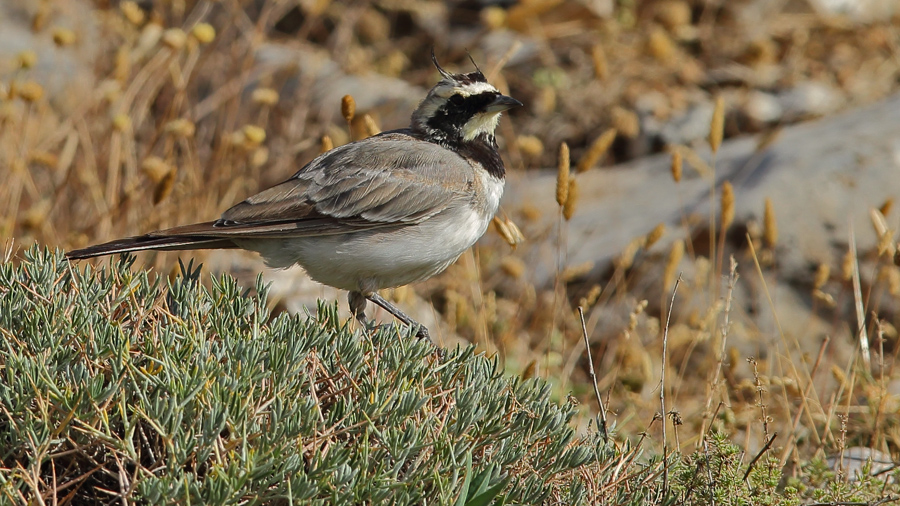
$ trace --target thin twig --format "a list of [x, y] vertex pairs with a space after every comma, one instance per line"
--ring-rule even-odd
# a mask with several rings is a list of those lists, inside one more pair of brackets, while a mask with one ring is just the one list
[[664, 330], [661, 365], [660, 392], [660, 400], [662, 424], [662, 434], [664, 453], [664, 460], [663, 491], [667, 490], [668, 474], [668, 460], [666, 432], [665, 382], [667, 343], [671, 317], [678, 286], [682, 280], [682, 273], [679, 273], [674, 285], [668, 311]]
[[753, 468], [756, 463], [761, 457], [771, 446], [779, 433], [775, 432], [768, 440], [764, 446], [752, 460], [749, 464], [742, 481], [746, 481]]
[[607, 417], [607, 412], [600, 393], [594, 369], [586, 326], [583, 307], [578, 305], [578, 310], [580, 317], [589, 365], [589, 374], [600, 409], [600, 417], [599, 424], [604, 442], [608, 442]]

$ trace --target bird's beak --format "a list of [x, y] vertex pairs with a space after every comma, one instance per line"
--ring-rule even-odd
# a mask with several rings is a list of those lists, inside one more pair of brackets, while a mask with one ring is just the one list
[[523, 106], [523, 103], [511, 97], [503, 95], [498, 95], [484, 110], [489, 113], [497, 113], [505, 111], [514, 107]]

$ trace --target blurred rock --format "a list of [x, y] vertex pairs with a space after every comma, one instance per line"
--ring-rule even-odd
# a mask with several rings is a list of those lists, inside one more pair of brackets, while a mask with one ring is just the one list
[[258, 75], [271, 72], [273, 68], [293, 73], [282, 92], [286, 99], [301, 92], [311, 94], [311, 103], [316, 115], [324, 124], [344, 122], [340, 115], [340, 104], [343, 96], [349, 94], [354, 97], [358, 112], [376, 111], [378, 119], [384, 130], [403, 127], [409, 125], [409, 116], [427, 91], [401, 79], [389, 77], [372, 72], [361, 75], [355, 75], [344, 72], [338, 64], [329, 57], [326, 51], [306, 45], [291, 45], [275, 43], [262, 44], [256, 54]]
[[713, 101], [706, 101], [693, 105], [688, 111], [664, 124], [660, 130], [660, 136], [664, 144], [691, 144], [696, 140], [705, 138], [709, 135], [710, 123], [713, 114], [714, 106]]
[[783, 117], [784, 109], [781, 103], [776, 96], [770, 93], [755, 90], [748, 93], [744, 106], [744, 112], [751, 120], [761, 123], [775, 123]]
[[836, 89], [822, 82], [808, 81], [797, 85], [790, 89], [781, 92], [776, 96], [785, 115], [792, 119], [814, 116], [820, 116], [837, 111], [845, 102], [840, 92]]

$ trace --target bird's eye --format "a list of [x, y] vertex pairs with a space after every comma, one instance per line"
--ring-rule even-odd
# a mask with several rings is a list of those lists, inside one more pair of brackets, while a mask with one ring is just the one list
[[450, 103], [456, 106], [462, 105], [464, 99], [461, 95], [457, 94], [453, 94], [449, 99]]

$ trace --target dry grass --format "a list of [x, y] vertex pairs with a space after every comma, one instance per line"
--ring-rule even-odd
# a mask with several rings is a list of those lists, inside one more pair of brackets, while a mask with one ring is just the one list
[[[549, 231], [536, 226], [541, 211], [517, 202], [497, 224], [507, 239], [490, 236], [443, 275], [419, 289], [432, 299], [448, 326], [485, 349], [499, 351], [509, 373], [551, 378], [561, 399], [569, 393], [596, 410], [577, 306], [582, 305], [599, 387], [621, 440], [662, 448], [661, 422], [680, 421], [667, 445], [681, 449], [702, 447], [710, 431], [726, 431], [752, 456], [779, 434], [769, 452], [788, 465], [845, 446], [861, 445], [896, 453], [900, 445], [896, 359], [900, 274], [887, 253], [878, 258], [875, 282], [859, 288], [857, 265], [821, 265], [809, 295], [809, 312], [791, 318], [831, 322], [826, 334], [786, 335], [776, 317], [780, 294], [768, 292], [779, 278], [777, 226], [772, 202], [765, 201], [763, 225], [738, 227], [731, 214], [711, 215], [709, 228], [664, 252], [652, 248], [662, 229], [637, 237], [608, 273], [578, 274], [560, 252], [556, 286], [536, 286], [528, 268], [542, 242], [555, 242], [557, 251], [566, 251], [566, 224]], [[385, 3], [313, 2], [307, 11], [295, 11], [292, 2], [213, 2], [199, 1], [160, 3], [150, 12], [131, 2], [95, 2], [99, 50], [92, 70], [97, 83], [81, 96], [50, 96], [32, 72], [37, 56], [27, 50], [0, 83], [0, 163], [9, 174], [0, 189], [0, 236], [70, 248], [125, 235], [216, 217], [227, 206], [286, 177], [322, 150], [380, 129], [377, 112], [361, 110], [350, 98], [333, 105], [333, 120], [342, 112], [347, 125], [322, 121], [320, 107], [291, 69], [257, 66], [257, 53], [265, 43], [297, 45], [296, 38], [328, 53], [348, 74], [376, 72], [427, 87], [435, 80], [427, 59], [430, 47], [465, 68], [465, 56], [419, 26], [426, 4], [408, 8]], [[850, 93], [850, 103], [870, 101], [897, 88], [876, 75], [866, 93], [848, 91], [882, 65], [894, 65], [897, 22], [856, 29], [811, 15], [777, 11], [756, 34], [741, 26], [724, 3], [691, 3], [687, 20], [680, 14], [687, 2], [649, 1], [600, 18], [575, 1], [542, 11], [540, 2], [523, 2], [506, 11], [451, 11], [455, 21], [486, 27], [480, 38], [505, 27], [540, 42], [539, 56], [495, 74], [495, 81], [529, 105], [500, 126], [512, 171], [563, 164], [558, 146], [565, 140], [565, 181], [555, 189], [565, 219], [578, 212], [576, 172], [639, 155], [642, 139], [625, 135], [630, 115], [608, 116], [614, 106], [633, 114], [638, 97], [663, 95], [651, 112], [663, 122], [686, 108], [689, 95], [722, 86], [712, 78], [729, 63], [739, 82], [729, 92], [757, 85], [745, 76], [760, 68], [775, 68], [781, 77], [773, 86], [823, 74]], [[715, 164], [683, 146], [673, 148], [673, 192], [686, 162], [712, 179]], [[729, 136], [766, 130], [770, 125], [736, 124], [720, 111], [708, 139], [716, 146]], [[54, 30], [52, 14], [34, 30], [78, 51], [80, 34]], [[864, 365], [856, 345], [861, 334], [871, 336], [871, 366]], [[166, 272], [176, 263], [171, 253], [141, 258]], [[546, 149], [520, 150], [516, 138], [535, 136]], [[680, 272], [684, 276], [670, 315], [666, 303]], [[741, 194], [720, 195], [712, 185], [711, 201], [734, 202]], [[529, 240], [513, 251], [505, 242], [519, 244], [516, 222]], [[476, 53], [475, 58], [488, 71], [500, 66]], [[847, 69], [867, 62], [860, 77]], [[656, 418], [662, 392], [667, 412]], [[846, 59], [824, 60], [822, 54], [844, 54]], [[667, 378], [665, 390], [658, 390], [661, 369]], [[724, 267], [733, 255], [737, 269]], [[568, 171], [570, 156], [578, 170]]]

